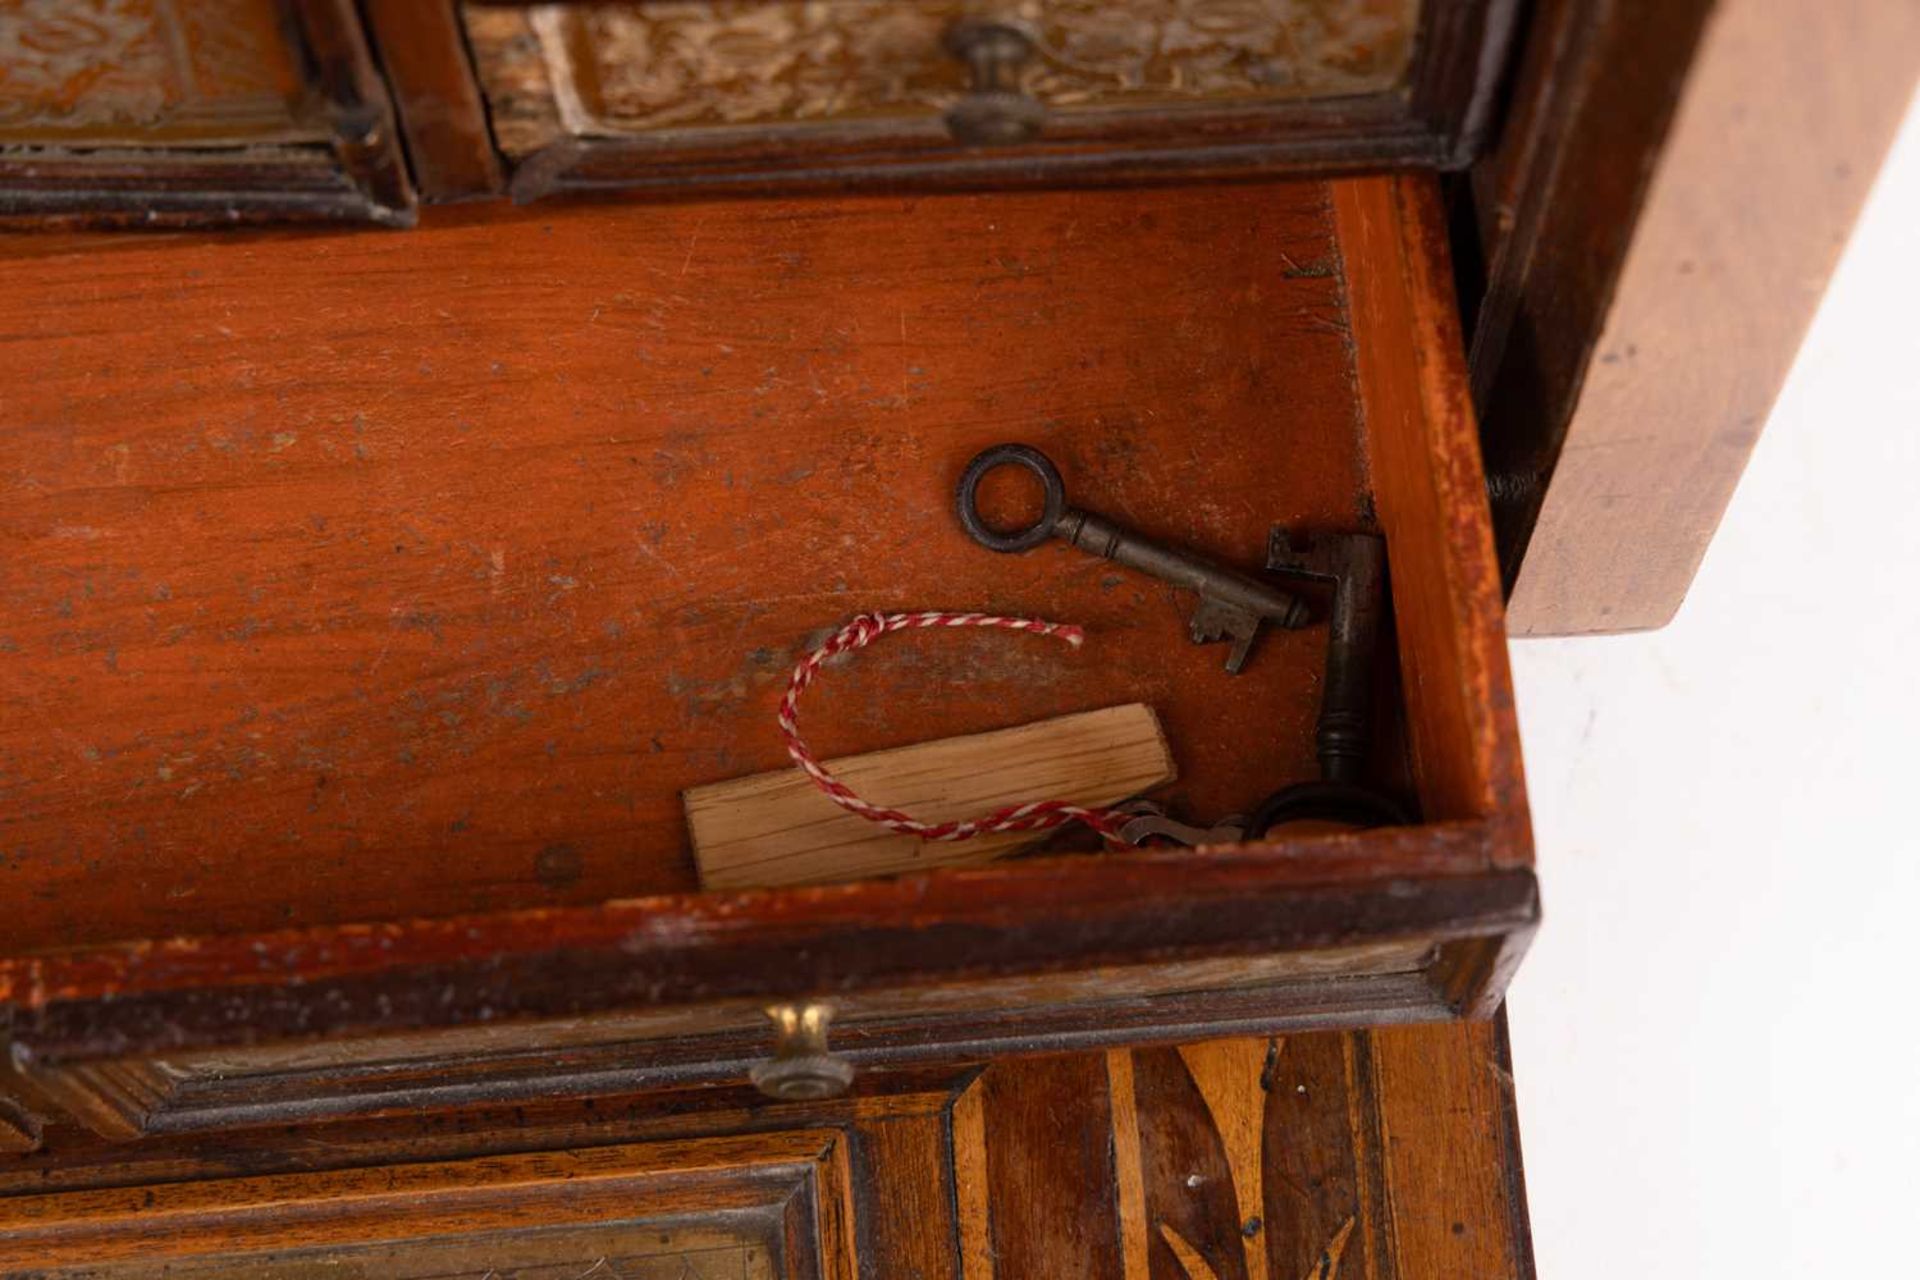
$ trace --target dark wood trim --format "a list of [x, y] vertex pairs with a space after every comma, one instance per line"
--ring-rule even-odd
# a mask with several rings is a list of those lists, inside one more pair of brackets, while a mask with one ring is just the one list
[[424, 200], [445, 201], [485, 197], [502, 192], [504, 179], [455, 0], [362, 0], [362, 7], [399, 114], [414, 178]]
[[[68, 1067], [34, 1066], [34, 1081], [74, 1119], [111, 1140], [387, 1116], [463, 1107], [508, 1105], [735, 1083], [769, 1052], [767, 1033], [757, 1031], [497, 1056], [462, 1054], [397, 1064], [375, 1060], [325, 1069], [178, 1083], [163, 1092], [128, 1086], [159, 1074], [135, 1059]], [[1453, 1015], [1425, 974], [1313, 979], [1227, 991], [1115, 1000], [998, 1015], [988, 1009], [955, 1017], [922, 1017], [847, 1026], [835, 1034], [834, 1051], [864, 1072], [959, 1068], [992, 1060], [1147, 1045], [1441, 1020]]]
[[[766, 1132], [799, 1126], [849, 1126], [865, 1120], [940, 1115], [979, 1074], [981, 1067], [945, 1065], [859, 1071], [847, 1096], [825, 1101], [786, 1103], [769, 1100], [744, 1081], [588, 1097], [553, 1097], [457, 1110], [344, 1118], [298, 1126], [152, 1134], [133, 1144], [72, 1124], [50, 1123], [47, 1141], [34, 1161], [0, 1161], [0, 1201], [21, 1194], [204, 1179], [244, 1171], [256, 1175], [357, 1167], [400, 1160], [431, 1160], [699, 1136], [720, 1132]], [[315, 1140], [289, 1143], [290, 1131]]]
[[1505, 85], [1506, 70], [1521, 16], [1521, 0], [1481, 0], [1477, 3], [1427, 3], [1422, 6], [1415, 58], [1415, 77], [1410, 92], [1412, 114], [1426, 121], [1431, 135], [1443, 143], [1438, 165], [1443, 169], [1457, 169], [1472, 164], [1485, 150]]
[[15, 1053], [59, 1061], [529, 1018], [575, 1017], [622, 1007], [791, 998], [1132, 963], [1311, 950], [1395, 938], [1443, 940], [1530, 928], [1539, 913], [1534, 879], [1526, 870], [1456, 875], [1378, 874], [1342, 883], [1287, 883], [1266, 858], [1223, 855], [1122, 867], [1113, 859], [1062, 859], [1063, 866], [938, 873], [921, 879], [759, 895], [645, 900], [608, 906], [190, 941], [8, 963], [4, 998], [16, 1002]]
[[830, 131], [776, 131], [760, 146], [720, 149], [692, 138], [641, 140], [562, 140], [517, 165], [508, 188], [516, 202], [590, 193], [696, 198], [720, 193], [752, 195], [828, 194], [880, 189], [967, 190], [1254, 179], [1292, 173], [1321, 175], [1438, 166], [1446, 151], [1408, 111], [1403, 97], [1297, 104], [1231, 118], [1213, 112], [1204, 134], [1178, 132], [1179, 112], [1169, 112], [1153, 127], [1137, 126], [1126, 143], [1100, 141], [1100, 122], [1089, 120], [1085, 140], [1061, 134], [1054, 140], [1000, 150], [956, 150], [935, 124], [914, 140], [904, 140], [900, 129], [851, 126]]
[[294, 0], [296, 15], [334, 126], [333, 148], [342, 168], [366, 197], [370, 210], [382, 211], [381, 221], [410, 226], [416, 202], [400, 141], [398, 125], [384, 85], [375, 68], [353, 0]]
[[1505, 1176], [1506, 1221], [1511, 1224], [1514, 1247], [1516, 1280], [1533, 1280], [1537, 1274], [1532, 1239], [1516, 1096], [1510, 1032], [1504, 1000], [1493, 1017], [1494, 1065], [1505, 1083], [1499, 1114], [1500, 1124], [1499, 1145]]
[[1504, 934], [1465, 939], [1445, 947], [1428, 973], [1439, 1002], [1455, 1016], [1476, 1019], [1492, 1018], [1503, 1005], [1505, 990], [1529, 947], [1538, 923], [1534, 926]]

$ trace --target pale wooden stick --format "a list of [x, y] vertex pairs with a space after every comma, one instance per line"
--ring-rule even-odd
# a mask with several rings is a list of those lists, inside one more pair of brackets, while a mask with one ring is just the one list
[[[1145, 704], [1128, 704], [1007, 729], [827, 761], [832, 773], [864, 796], [934, 822], [963, 819], [1026, 800], [1056, 798], [1091, 807], [1112, 804], [1173, 780], [1176, 770], [1156, 715]], [[1051, 833], [1017, 831], [956, 842], [930, 842], [899, 834], [839, 808], [796, 768], [691, 789], [683, 794], [696, 862], [705, 888], [724, 889], [835, 882], [945, 866], [978, 864], [1029, 846]]]

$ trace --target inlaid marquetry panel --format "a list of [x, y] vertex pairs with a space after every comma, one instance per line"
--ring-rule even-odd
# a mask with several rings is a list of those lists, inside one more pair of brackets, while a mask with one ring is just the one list
[[955, 0], [669, 0], [665, 3], [546, 5], [524, 10], [468, 5], [466, 19], [484, 81], [494, 102], [496, 135], [509, 154], [526, 154], [561, 136], [608, 136], [696, 126], [754, 125], [937, 115], [967, 90], [965, 69], [942, 46], [942, 33], [958, 17], [985, 12], [1021, 18], [1040, 35], [1039, 55], [1021, 71], [1020, 87], [1055, 111], [1134, 104], [1272, 100], [1371, 93], [1399, 82], [1409, 63], [1419, 0], [1019, 0], [997, 8]]
[[0, 1277], [70, 1280], [308, 1280], [379, 1276], [383, 1280], [764, 1280], [881, 1280], [1526, 1280], [1530, 1274], [1505, 1044], [1497, 1024], [1445, 1024], [1388, 1030], [1229, 1039], [856, 1077], [854, 1096], [815, 1104], [768, 1103], [744, 1087], [627, 1095], [591, 1103], [547, 1102], [103, 1145], [70, 1126], [51, 1125], [42, 1153], [0, 1163]]

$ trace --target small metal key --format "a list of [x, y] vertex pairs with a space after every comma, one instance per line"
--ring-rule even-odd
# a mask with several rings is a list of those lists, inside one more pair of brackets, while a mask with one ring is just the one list
[[[1307, 624], [1310, 609], [1300, 597], [1180, 549], [1153, 542], [1102, 517], [1067, 506], [1061, 474], [1044, 453], [1023, 444], [1002, 444], [983, 451], [969, 463], [957, 487], [956, 506], [961, 524], [975, 541], [997, 552], [1010, 553], [1028, 550], [1056, 537], [1100, 557], [1122, 564], [1198, 594], [1200, 599], [1189, 620], [1189, 636], [1196, 645], [1231, 640], [1226, 670], [1236, 674], [1243, 668], [1261, 623], [1270, 621], [1291, 629]], [[1009, 465], [1022, 467], [1038, 477], [1045, 491], [1040, 519], [1023, 529], [1003, 533], [987, 525], [977, 509], [978, 484], [990, 471]]]

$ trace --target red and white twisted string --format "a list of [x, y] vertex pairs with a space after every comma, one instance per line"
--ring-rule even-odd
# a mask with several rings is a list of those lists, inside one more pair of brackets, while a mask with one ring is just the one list
[[925, 823], [899, 810], [877, 805], [858, 796], [816, 760], [798, 732], [798, 699], [813, 682], [822, 665], [836, 655], [861, 649], [883, 635], [909, 629], [969, 627], [997, 628], [1057, 638], [1077, 648], [1084, 642], [1084, 631], [1075, 625], [978, 613], [925, 612], [905, 614], [862, 614], [852, 619], [797, 664], [779, 706], [778, 720], [790, 757], [830, 799], [848, 811], [898, 832], [930, 841], [957, 841], [991, 833], [1046, 830], [1079, 820], [1113, 843], [1124, 844], [1118, 830], [1129, 815], [1117, 811], [1089, 808], [1057, 800], [1044, 800], [1006, 807], [972, 820]]

